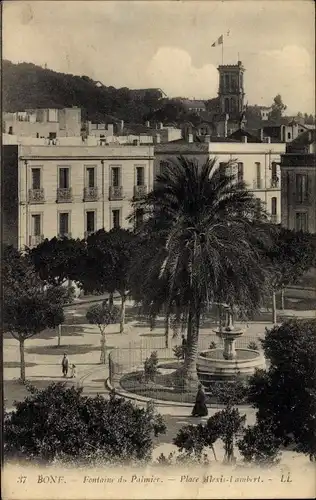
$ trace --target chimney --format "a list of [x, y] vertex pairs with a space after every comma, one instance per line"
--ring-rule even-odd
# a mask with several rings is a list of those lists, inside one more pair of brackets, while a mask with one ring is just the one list
[[158, 124], [158, 129], [161, 130], [163, 129], [163, 124], [164, 123], [160, 122]]
[[145, 126], [148, 128], [150, 128], [150, 121], [146, 121]]
[[204, 142], [206, 143], [210, 143], [210, 139], [211, 139], [210, 135], [205, 135], [204, 138]]
[[161, 138], [160, 134], [155, 134], [157, 135], [153, 137], [153, 140], [154, 144], [160, 144], [161, 142]]
[[120, 123], [120, 132], [122, 133], [124, 129], [124, 120], [121, 120]]
[[242, 136], [242, 141], [243, 143], [247, 143], [247, 136], [245, 135]]
[[260, 135], [260, 139], [263, 143], [264, 139], [264, 130], [262, 127], [261, 129], [259, 129]]
[[266, 140], [267, 143], [271, 143], [271, 138], [269, 137], [267, 137]]
[[190, 133], [188, 135], [188, 141], [189, 143], [193, 143], [193, 135], [194, 134]]

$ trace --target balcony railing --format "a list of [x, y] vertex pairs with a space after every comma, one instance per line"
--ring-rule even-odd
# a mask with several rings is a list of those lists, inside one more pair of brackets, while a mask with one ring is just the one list
[[43, 188], [39, 188], [37, 189], [29, 189], [29, 203], [42, 203], [45, 201], [44, 190]]
[[109, 191], [109, 199], [112, 200], [122, 200], [123, 198], [123, 187], [121, 186], [110, 186]]
[[84, 238], [86, 239], [91, 235], [95, 233], [95, 231], [85, 231], [84, 234]]
[[43, 240], [44, 242], [44, 235], [40, 234], [42, 235], [30, 235], [29, 238], [29, 247], [31, 248], [35, 247], [41, 243]]
[[58, 234], [58, 238], [70, 238], [72, 237], [72, 233], [70, 232], [61, 232], [59, 233]]
[[276, 215], [271, 215], [271, 222], [275, 224], [279, 223], [278, 222], [278, 216]]
[[137, 185], [135, 186], [134, 187], [134, 197], [140, 199], [138, 198], [143, 198], [147, 193], [147, 186], [145, 185]]
[[96, 187], [87, 187], [85, 188], [84, 189], [84, 201], [97, 201], [98, 199], [98, 188]]
[[280, 183], [279, 178], [271, 178], [270, 185], [271, 188], [278, 188], [280, 187]]
[[72, 201], [72, 188], [58, 188], [57, 191], [57, 202], [61, 203], [70, 202]]

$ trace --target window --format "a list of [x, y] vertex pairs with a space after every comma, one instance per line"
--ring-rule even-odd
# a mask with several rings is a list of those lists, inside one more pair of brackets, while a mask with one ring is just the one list
[[299, 203], [303, 203], [307, 201], [308, 199], [308, 176], [305, 174], [296, 174], [296, 202]]
[[136, 218], [135, 222], [136, 228], [137, 228], [142, 225], [144, 218], [144, 210], [140, 208], [136, 210]]
[[277, 176], [277, 164], [276, 162], [272, 162], [271, 167], [271, 172], [272, 170], [271, 176], [272, 174], [272, 179], [275, 179]]
[[68, 189], [69, 187], [69, 167], [61, 167], [59, 170], [59, 188], [64, 189]]
[[136, 167], [136, 185], [139, 186], [143, 186], [145, 183], [145, 171], [144, 167], [140, 166], [138, 167]]
[[59, 235], [61, 236], [70, 234], [69, 233], [69, 227], [70, 217], [68, 212], [62, 212], [60, 213], [59, 214]]
[[94, 233], [95, 231], [95, 211], [87, 211], [86, 214], [86, 231], [89, 233]]
[[57, 136], [55, 132], [49, 132], [49, 137], [47, 137], [51, 140], [56, 139]]
[[115, 187], [119, 187], [120, 185], [120, 167], [112, 167], [111, 172], [111, 186]]
[[87, 167], [86, 170], [86, 187], [90, 188], [94, 188], [95, 186], [95, 167]]
[[256, 198], [256, 215], [259, 216], [261, 212], [261, 200], [258, 198]]
[[271, 200], [271, 214], [274, 216], [278, 215], [277, 214], [277, 199], [276, 197], [272, 197]]
[[296, 231], [300, 231], [307, 232], [308, 230], [308, 220], [307, 213], [305, 212], [297, 212], [296, 215], [295, 223], [295, 227]]
[[228, 74], [226, 74], [225, 77], [225, 90], [227, 91], [229, 88], [230, 82], [230, 78]]
[[39, 168], [32, 168], [31, 173], [32, 171], [32, 189], [36, 190], [41, 188], [41, 169]]
[[219, 165], [219, 169], [220, 177], [225, 177], [227, 168], [227, 163], [225, 162], [220, 162]]
[[288, 132], [287, 137], [289, 141], [291, 138], [291, 132]]
[[239, 162], [237, 166], [238, 167], [237, 174], [237, 178], [238, 182], [242, 182], [243, 181], [244, 171], [244, 166], [242, 162]]
[[225, 113], [229, 113], [230, 109], [230, 102], [229, 98], [225, 98], [224, 101], [224, 109]]
[[32, 214], [32, 219], [31, 226], [32, 236], [40, 236], [41, 234], [41, 215], [39, 214]]
[[120, 226], [120, 211], [119, 209], [115, 209], [113, 210], [112, 211], [112, 228], [119, 228]]
[[13, 128], [14, 127], [10, 126], [8, 132], [9, 135], [13, 135]]
[[255, 164], [256, 166], [256, 186], [259, 190], [261, 187], [261, 164], [260, 162], [256, 162]]

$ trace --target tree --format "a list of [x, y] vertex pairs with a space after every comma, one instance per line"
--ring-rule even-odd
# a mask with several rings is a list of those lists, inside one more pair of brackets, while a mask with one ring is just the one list
[[28, 255], [24, 255], [11, 247], [5, 247], [3, 255], [3, 289], [4, 293], [3, 298], [3, 322], [5, 330], [9, 332], [19, 343], [20, 355], [20, 377], [22, 382], [25, 383], [25, 341], [30, 338], [38, 334], [47, 328], [54, 328], [64, 321], [63, 304], [63, 292], [59, 291], [52, 293], [50, 289], [43, 290], [43, 284], [33, 267]]
[[46, 239], [37, 246], [29, 250], [29, 254], [36, 270], [43, 281], [48, 284], [53, 285], [60, 285], [68, 280], [80, 281], [82, 267], [84, 269], [85, 246], [83, 241], [65, 237], [61, 238], [54, 237], [50, 240]]
[[253, 426], [249, 426], [245, 429], [243, 437], [237, 443], [238, 449], [246, 462], [253, 462], [259, 465], [272, 465], [278, 463], [280, 458], [280, 448], [282, 441], [275, 435], [272, 422], [266, 421], [260, 421]]
[[95, 304], [90, 307], [86, 313], [86, 317], [89, 323], [97, 325], [100, 331], [101, 336], [100, 347], [101, 354], [100, 355], [100, 363], [105, 364], [106, 360], [106, 341], [105, 332], [106, 328], [109, 324], [113, 324], [117, 321], [119, 314], [119, 310], [114, 306], [109, 306], [105, 304]]
[[7, 459], [39, 460], [49, 464], [56, 461], [100, 465], [108, 464], [112, 462], [149, 461], [153, 446], [152, 438], [165, 431], [165, 425], [160, 415], [150, 406], [146, 409], [139, 408], [130, 402], [111, 394], [109, 402], [100, 396], [92, 397], [82, 396], [82, 388], [67, 387], [62, 383], [58, 383], [40, 391], [30, 387], [31, 394], [22, 402], [16, 403], [16, 410], [7, 416], [4, 427], [4, 452]]
[[221, 411], [215, 413], [207, 422], [207, 426], [210, 433], [214, 433], [217, 429], [224, 443], [225, 454], [224, 459], [224, 463], [231, 463], [235, 462], [234, 449], [234, 443], [238, 434], [243, 427], [246, 420], [246, 415], [241, 416], [238, 409], [231, 406], [227, 405], [225, 409]]
[[120, 333], [124, 333], [126, 300], [129, 292], [129, 273], [132, 259], [135, 249], [135, 236], [131, 231], [119, 228], [107, 232], [102, 229], [87, 238], [87, 251], [88, 257], [86, 271], [86, 276], [84, 279], [85, 287], [88, 289], [98, 290], [99, 292], [106, 291], [112, 294], [116, 291], [120, 294], [121, 302]]
[[[272, 317], [272, 322], [276, 325], [276, 304], [275, 293], [280, 290], [283, 291], [286, 286], [296, 284], [299, 280], [316, 262], [316, 239], [314, 235], [307, 233], [300, 232], [281, 227], [271, 228], [273, 237], [272, 244], [267, 251], [267, 256], [275, 270], [274, 276]], [[283, 292], [282, 295], [282, 305], [284, 308], [283, 299]]]
[[259, 422], [267, 420], [272, 422], [276, 437], [281, 438], [284, 445], [294, 442], [298, 451], [308, 454], [311, 458], [316, 457], [316, 428], [315, 424], [316, 406], [316, 393], [315, 389], [316, 373], [315, 357], [316, 343], [316, 320], [303, 320], [293, 319], [285, 322], [280, 326], [276, 326], [268, 331], [262, 343], [266, 358], [270, 361], [269, 371], [263, 370], [257, 371], [251, 379], [249, 386], [249, 400], [258, 411], [257, 416]]
[[202, 314], [213, 301], [235, 304], [241, 314], [247, 315], [258, 309], [263, 295], [268, 284], [268, 278], [259, 248], [255, 241], [260, 238], [267, 238], [265, 215], [261, 206], [259, 207], [254, 197], [246, 188], [244, 183], [237, 183], [235, 177], [216, 167], [216, 158], [200, 166], [196, 161], [181, 157], [175, 162], [170, 162], [162, 175], [158, 176], [156, 184], [152, 192], [143, 200], [134, 205], [134, 211], [131, 218], [136, 217], [136, 209], [141, 206], [145, 214], [145, 222], [138, 230], [138, 249], [131, 270], [131, 287], [134, 298], [142, 303], [143, 309], [151, 316], [156, 316], [162, 311], [168, 317], [176, 310], [182, 321], [187, 327], [187, 347], [183, 373], [184, 386], [196, 389], [197, 380], [196, 363], [200, 322]]
[[269, 116], [271, 120], [277, 121], [281, 119], [284, 111], [287, 109], [287, 106], [283, 103], [282, 98], [280, 94], [279, 94], [277, 95], [276, 95], [273, 101], [272, 108], [272, 110]]

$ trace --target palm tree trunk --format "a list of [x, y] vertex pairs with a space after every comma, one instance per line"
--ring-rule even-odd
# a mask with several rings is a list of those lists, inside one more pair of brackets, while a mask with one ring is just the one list
[[24, 339], [20, 338], [19, 341], [20, 359], [20, 378], [23, 383], [25, 383], [26, 378], [25, 375], [25, 360], [24, 343]]
[[170, 322], [170, 317], [168, 312], [167, 311], [165, 318], [165, 347], [168, 348], [169, 348], [169, 340]]
[[101, 347], [100, 362], [101, 364], [105, 364], [106, 362], [106, 344], [105, 331], [101, 331], [101, 339], [100, 343]]
[[200, 317], [200, 311], [198, 307], [194, 312], [193, 308], [193, 304], [192, 304], [189, 311], [188, 320], [187, 343], [183, 371], [183, 379], [184, 387], [190, 390], [196, 390], [198, 382], [197, 367], [196, 368], [198, 349], [198, 340]]
[[215, 452], [214, 444], [212, 444], [211, 447], [214, 457], [215, 461], [217, 461], [216, 453]]
[[120, 326], [120, 333], [124, 333], [125, 322], [125, 318], [126, 300], [126, 296], [124, 292], [122, 293], [121, 294], [121, 309]]
[[276, 300], [276, 296], [275, 291], [273, 291], [272, 296], [272, 323], [275, 324], [277, 323], [277, 315]]

